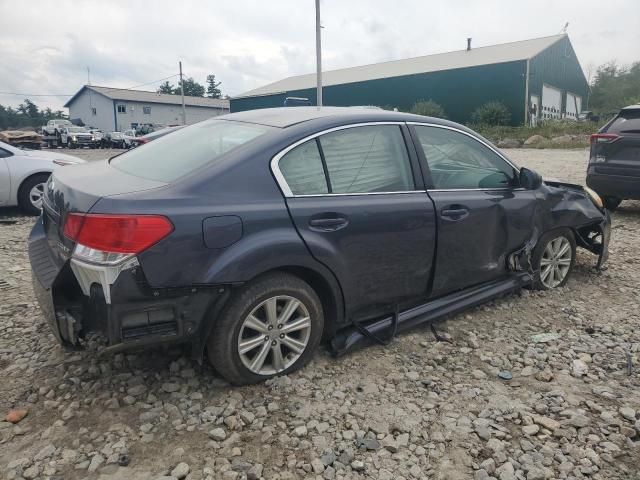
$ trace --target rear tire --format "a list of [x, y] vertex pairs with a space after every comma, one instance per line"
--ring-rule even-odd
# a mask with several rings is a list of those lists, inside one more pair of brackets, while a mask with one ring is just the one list
[[43, 174], [34, 175], [26, 179], [19, 188], [18, 195], [18, 203], [19, 207], [25, 214], [35, 216], [40, 215], [45, 190], [45, 186], [50, 174]]
[[603, 197], [602, 200], [603, 200], [603, 204], [605, 208], [611, 211], [615, 211], [618, 207], [622, 201], [622, 199], [615, 197]]
[[541, 236], [534, 250], [532, 257], [532, 266], [535, 273], [534, 276], [533, 288], [540, 290], [547, 290], [564, 286], [568, 280], [574, 266], [576, 253], [576, 242], [572, 231], [567, 228], [560, 228], [546, 233]]
[[232, 295], [227, 305], [216, 322], [207, 341], [208, 355], [210, 362], [221, 375], [233, 384], [239, 385], [256, 383], [278, 375], [288, 374], [306, 365], [311, 359], [321, 340], [324, 324], [322, 305], [315, 291], [301, 279], [293, 275], [278, 272], [259, 277]]

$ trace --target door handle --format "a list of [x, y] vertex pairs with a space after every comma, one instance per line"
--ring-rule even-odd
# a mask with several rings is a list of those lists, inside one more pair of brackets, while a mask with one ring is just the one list
[[441, 216], [447, 219], [456, 221], [465, 218], [469, 213], [469, 209], [462, 207], [458, 208], [446, 208], [441, 211]]
[[310, 227], [314, 230], [329, 232], [338, 230], [347, 226], [349, 222], [347, 218], [343, 217], [334, 217], [330, 218], [319, 218], [311, 219], [309, 222]]

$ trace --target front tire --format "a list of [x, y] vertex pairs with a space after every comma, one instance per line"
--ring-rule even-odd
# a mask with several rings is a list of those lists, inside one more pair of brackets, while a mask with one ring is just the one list
[[575, 238], [571, 230], [567, 228], [562, 228], [548, 232], [541, 236], [534, 250], [532, 258], [532, 265], [535, 273], [533, 287], [539, 290], [547, 290], [564, 286], [568, 280], [574, 266], [576, 253], [576, 243]]
[[36, 216], [40, 214], [42, 207], [42, 203], [45, 191], [45, 186], [50, 174], [36, 174], [26, 179], [19, 188], [18, 195], [18, 204], [20, 209], [26, 214]]
[[258, 278], [234, 294], [216, 322], [207, 342], [209, 360], [216, 370], [231, 383], [239, 385], [256, 383], [278, 375], [290, 373], [302, 367], [310, 361], [321, 340], [324, 323], [322, 304], [313, 289], [298, 277], [285, 273], [273, 273]]
[[618, 207], [622, 201], [622, 199], [616, 197], [612, 197], [608, 196], [609, 197], [604, 197], [602, 198], [604, 207], [609, 210], [611, 211], [615, 211]]

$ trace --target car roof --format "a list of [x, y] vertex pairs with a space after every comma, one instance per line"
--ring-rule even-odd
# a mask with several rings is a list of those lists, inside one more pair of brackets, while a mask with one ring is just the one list
[[300, 106], [296, 107], [286, 107], [252, 110], [229, 114], [216, 118], [235, 121], [260, 124], [280, 128], [284, 128], [304, 122], [331, 117], [335, 119], [344, 118], [345, 121], [360, 121], [364, 122], [381, 121], [402, 121], [407, 122], [411, 121], [432, 123], [460, 127], [456, 124], [441, 119], [366, 107], [311, 107]]
[[633, 110], [640, 109], [640, 104], [633, 104], [635, 105], [631, 105], [624, 107], [621, 109], [622, 111], [627, 110]]

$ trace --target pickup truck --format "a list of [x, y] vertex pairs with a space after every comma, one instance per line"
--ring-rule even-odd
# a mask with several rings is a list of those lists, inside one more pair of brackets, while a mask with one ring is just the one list
[[67, 127], [72, 127], [73, 125], [69, 120], [63, 119], [54, 119], [48, 121], [46, 125], [42, 127], [42, 134], [45, 136], [54, 136], [59, 137], [63, 129]]

